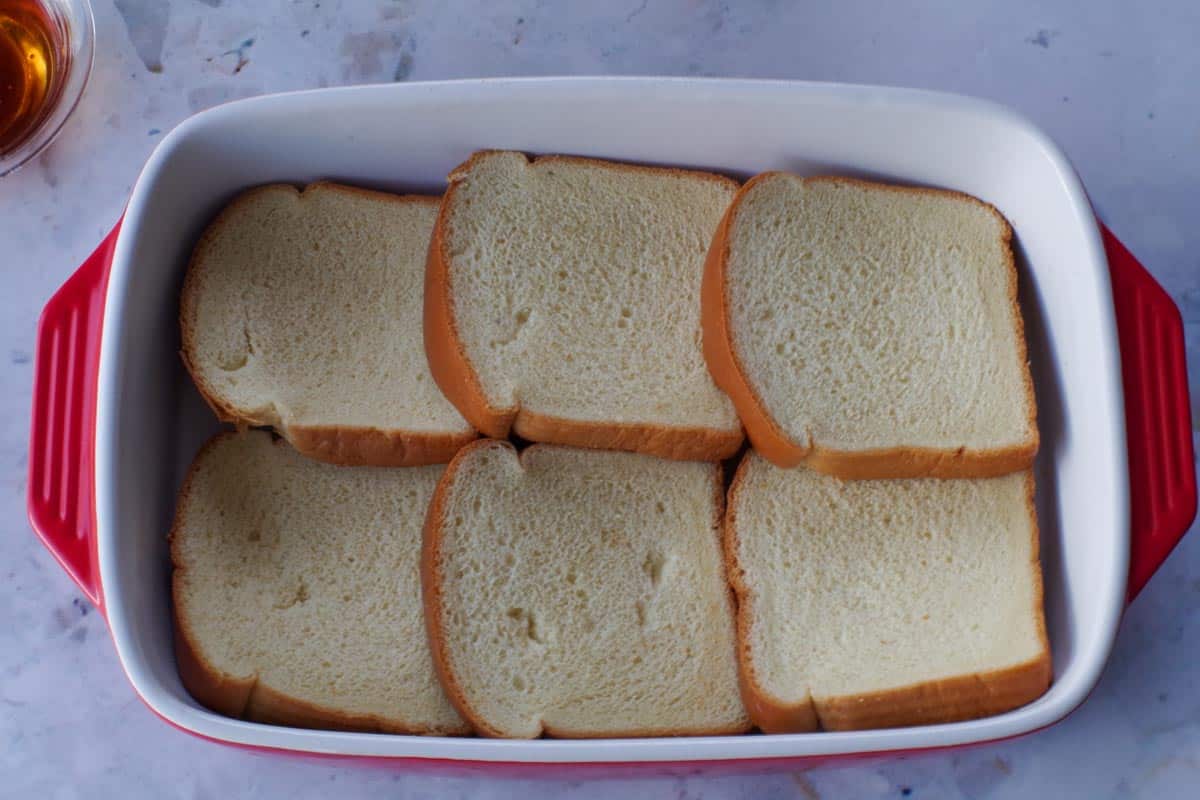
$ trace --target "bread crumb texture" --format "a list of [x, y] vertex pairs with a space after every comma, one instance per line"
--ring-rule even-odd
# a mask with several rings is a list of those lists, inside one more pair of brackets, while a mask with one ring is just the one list
[[837, 179], [807, 179], [771, 173], [756, 180], [741, 199], [729, 233], [726, 290], [734, 350], [759, 401], [792, 442], [805, 447], [816, 444], [843, 451], [899, 447], [987, 450], [1020, 446], [1035, 438], [1033, 399], [1026, 364], [1007, 223], [994, 209], [965, 195], [902, 188]]
[[[987, 479], [843, 481], [802, 468], [780, 469], [751, 452], [741, 468], [731, 495], [727, 542], [739, 604], [739, 633], [744, 660], [760, 693], [779, 706], [813, 703], [819, 717], [825, 704], [842, 699], [1045, 662], [1046, 681], [1049, 676], [1032, 480], [1028, 472]], [[980, 681], [965, 705], [993, 713], [1005, 708], [988, 708], [987, 687]], [[930, 717], [979, 716], [961, 708], [923, 708]], [[1045, 681], [1031, 696], [1009, 698], [1008, 708], [1027, 702], [1045, 689]]]
[[704, 258], [715, 227], [737, 188], [734, 182], [711, 174], [643, 168], [586, 159], [545, 157], [532, 161], [517, 152], [479, 153], [454, 175], [445, 235], [454, 313], [460, 339], [491, 406], [502, 409], [522, 407], [539, 414], [574, 420], [736, 430], [740, 427], [732, 404], [710, 379], [701, 353], [699, 294]]
[[253, 684], [247, 705], [252, 718], [255, 693], [265, 690], [325, 714], [310, 724], [327, 728], [329, 718], [348, 717], [356, 728], [427, 733], [462, 733], [465, 728], [437, 682], [427, 642], [420, 595], [419, 557], [423, 517], [443, 466], [392, 469], [331, 466], [304, 457], [263, 431], [219, 435], [198, 455], [181, 496], [172, 538], [176, 622], [210, 675]]
[[506, 444], [485, 441], [463, 450], [448, 472], [435, 555], [439, 601], [436, 610], [452, 681], [478, 730], [497, 736], [631, 736], [744, 731], [749, 724], [738, 693], [731, 604], [716, 527], [721, 507], [717, 465], [669, 461], [642, 455], [535, 445], [519, 456]]
[[385, 431], [469, 435], [470, 427], [432, 381], [422, 344], [424, 259], [437, 210], [437, 198], [392, 195], [330, 184], [314, 184], [301, 192], [286, 184], [254, 188], [235, 199], [206, 231], [195, 250], [182, 300], [181, 321], [184, 331], [184, 355], [202, 391], [231, 416], [259, 425], [381, 429]]

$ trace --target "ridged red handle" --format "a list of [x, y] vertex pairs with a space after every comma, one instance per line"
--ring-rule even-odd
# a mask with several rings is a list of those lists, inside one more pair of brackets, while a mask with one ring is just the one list
[[[1131, 553], [1127, 597], [1133, 599], [1187, 531], [1196, 515], [1197, 497], [1182, 318], [1172, 299], [1106, 227], [1101, 226], [1110, 268], [1121, 353], [1126, 416], [1131, 503]], [[94, 252], [48, 302], [38, 324], [28, 488], [28, 508], [32, 525], [46, 546], [92, 602], [101, 604], [95, 554], [94, 448], [96, 396], [104, 299], [119, 222]]]
[[113, 250], [119, 228], [119, 222], [93, 253], [49, 300], [38, 322], [34, 377], [32, 420], [29, 457], [28, 508], [30, 522], [42, 541], [92, 603], [100, 607], [102, 600], [96, 558], [94, 472], [94, 450], [97, 388], [104, 303]]
[[1197, 512], [1197, 496], [1183, 324], [1179, 309], [1165, 291], [1107, 227], [1101, 226], [1110, 271], [1120, 346], [1125, 403], [1130, 490], [1131, 546], [1127, 600], [1132, 601], [1188, 530]]

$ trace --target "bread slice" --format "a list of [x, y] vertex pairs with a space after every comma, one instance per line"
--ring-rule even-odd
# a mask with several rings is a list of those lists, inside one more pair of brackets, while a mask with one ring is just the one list
[[217, 435], [198, 453], [180, 493], [170, 538], [177, 660], [184, 685], [199, 703], [221, 714], [263, 722], [314, 728], [429, 734], [460, 734], [470, 732], [446, 698], [435, 676], [424, 628], [419, 585], [420, 535], [427, 504], [444, 466], [399, 469], [341, 468], [308, 460], [264, 431]]
[[246, 191], [225, 208], [204, 233], [193, 253], [181, 297], [182, 356], [199, 389], [221, 419], [245, 425], [273, 426], [303, 454], [333, 463], [386, 466], [407, 466], [447, 462], [458, 448], [475, 437], [473, 430], [435, 386], [422, 349], [421, 313], [424, 260], [439, 200], [433, 197], [399, 196], [319, 182], [301, 192], [288, 185], [269, 185]]
[[729, 208], [713, 240], [706, 265], [703, 294], [704, 353], [715, 381], [732, 397], [755, 449], [784, 468], [801, 463], [841, 478], [986, 477], [1029, 468], [1038, 446], [1034, 398], [1026, 354], [1008, 224], [995, 209], [969, 196], [945, 191], [897, 187], [841, 178], [803, 178], [781, 173], [765, 173], [747, 183]]
[[472, 424], [491, 437], [504, 438], [511, 430], [529, 440], [596, 448], [629, 450], [677, 459], [713, 460], [734, 454], [744, 438], [734, 407], [707, 375], [700, 346], [699, 295], [704, 255], [716, 224], [736, 189], [734, 181], [712, 174], [556, 156], [532, 160], [516, 152], [481, 152], [451, 173], [429, 252], [425, 308], [425, 342], [433, 374], [445, 394]]
[[738, 647], [744, 700], [755, 723], [766, 732], [879, 728], [963, 720], [1002, 712], [1030, 702], [1046, 690], [1052, 673], [1042, 607], [1042, 587], [1032, 476], [1028, 471], [990, 479], [845, 481], [804, 469], [780, 469], [752, 452], [741, 463], [731, 488], [724, 543], [732, 583], [738, 598]]
[[464, 448], [447, 469], [431, 505], [426, 526], [422, 566], [425, 609], [435, 663], [452, 702], [481, 735], [509, 737], [594, 737], [737, 733], [750, 726], [738, 692], [731, 595], [725, 578], [718, 533], [723, 497], [719, 464], [671, 462], [648, 456], [535, 445], [519, 454], [508, 443], [484, 440]]

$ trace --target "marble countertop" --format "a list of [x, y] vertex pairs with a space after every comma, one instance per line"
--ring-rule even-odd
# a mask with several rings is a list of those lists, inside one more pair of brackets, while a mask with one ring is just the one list
[[232, 99], [285, 90], [358, 83], [501, 75], [632, 74], [747, 76], [890, 84], [950, 90], [991, 98], [1020, 110], [1060, 142], [1077, 167], [1101, 215], [1174, 297], [1186, 321], [1194, 418], [1200, 420], [1200, 73], [1200, 5], [1192, 0], [1164, 0], [1142, 14], [1120, 0], [1017, 1], [800, 4], [667, 0], [558, 4], [517, 0], [486, 2], [242, 2], [234, 0], [94, 0], [97, 32], [96, 67], [84, 100], [55, 144], [38, 159], [0, 182], [0, 647], [0, 797], [166, 798], [375, 796], [568, 797], [836, 797], [1196, 797], [1200, 781], [1200, 537], [1194, 529], [1128, 611], [1102, 681], [1083, 707], [1058, 726], [1021, 739], [974, 749], [760, 776], [643, 778], [596, 784], [433, 775], [258, 756], [192, 738], [162, 723], [138, 701], [122, 674], [104, 624], [30, 532], [24, 511], [34, 327], [43, 303], [115, 223], [140, 168], [164, 132], [194, 112]]

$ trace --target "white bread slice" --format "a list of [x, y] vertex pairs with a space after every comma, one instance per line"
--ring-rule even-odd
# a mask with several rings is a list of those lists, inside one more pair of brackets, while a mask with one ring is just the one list
[[422, 577], [427, 624], [438, 673], [455, 707], [482, 735], [524, 738], [540, 736], [595, 737], [736, 733], [750, 726], [738, 692], [731, 596], [725, 577], [718, 530], [723, 503], [721, 470], [718, 464], [669, 461], [642, 455], [534, 445], [519, 454], [509, 443], [483, 439], [463, 449], [447, 469], [431, 504], [425, 532]]
[[470, 732], [448, 701], [436, 679], [424, 628], [419, 581], [420, 539], [423, 519], [442, 466], [395, 469], [333, 467], [305, 458], [263, 430], [216, 435], [197, 455], [180, 493], [170, 538], [177, 659], [184, 686], [201, 704], [227, 716], [302, 727], [424, 734], [461, 734]]
[[737, 187], [733, 181], [713, 174], [556, 156], [529, 159], [519, 152], [480, 152], [451, 173], [430, 249], [426, 284], [425, 341], [434, 378], [471, 424], [491, 437], [505, 438], [511, 430], [529, 440], [596, 448], [629, 450], [677, 459], [714, 460], [734, 454], [744, 437], [735, 410], [706, 372], [700, 346], [699, 295], [704, 256], [712, 233]]
[[422, 347], [421, 316], [425, 256], [437, 209], [438, 198], [393, 195], [319, 182], [301, 192], [288, 185], [267, 185], [242, 193], [227, 206], [205, 232], [194, 250], [181, 297], [182, 356], [200, 391], [222, 420], [248, 425], [271, 425], [305, 455], [334, 463], [397, 466], [443, 463], [476, 434], [433, 383]]
[[998, 713], [1026, 704], [1041, 695], [1050, 683], [1051, 663], [1042, 610], [1042, 584], [1031, 472], [986, 479], [845, 481], [804, 469], [779, 469], [751, 451], [739, 467], [730, 494], [724, 538], [730, 578], [738, 598], [738, 643], [743, 696], [752, 718], [766, 732], [879, 728], [964, 720]]
[[755, 449], [779, 466], [806, 465], [841, 478], [983, 477], [1027, 469], [1038, 447], [1034, 394], [1027, 362], [1009, 225], [995, 209], [969, 196], [953, 192], [899, 187], [841, 178], [803, 178], [782, 173], [764, 173], [744, 185], [715, 234], [706, 267], [703, 294], [704, 351], [715, 381], [732, 397]]

